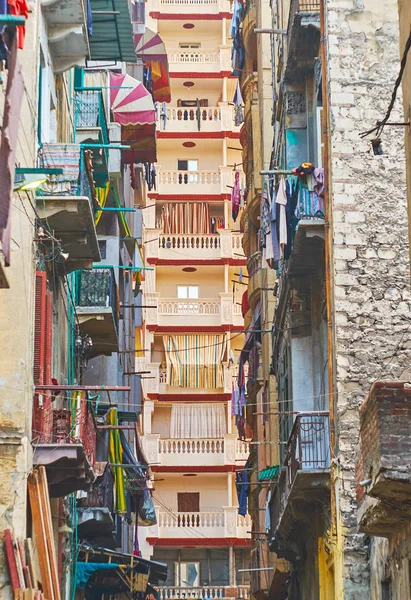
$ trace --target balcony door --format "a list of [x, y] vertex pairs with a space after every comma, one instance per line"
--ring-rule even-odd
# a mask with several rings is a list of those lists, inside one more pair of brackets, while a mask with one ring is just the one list
[[186, 492], [182, 493], [177, 493], [178, 507], [178, 512], [183, 512], [187, 513], [198, 512], [200, 511], [200, 494], [197, 492]]
[[200, 494], [197, 492], [184, 492], [182, 493], [177, 493], [178, 513], [182, 513], [177, 516], [177, 522], [179, 527], [198, 527], [200, 523], [199, 513], [200, 511]]

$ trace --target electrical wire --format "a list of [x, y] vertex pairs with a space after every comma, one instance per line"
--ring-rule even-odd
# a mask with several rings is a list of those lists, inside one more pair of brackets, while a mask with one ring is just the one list
[[398, 90], [401, 84], [402, 79], [406, 66], [407, 62], [408, 54], [411, 48], [411, 30], [406, 43], [401, 61], [400, 70], [396, 80], [394, 86], [389, 105], [386, 113], [382, 121], [379, 121], [375, 127], [367, 131], [360, 133], [360, 137], [364, 138], [375, 132], [378, 139], [381, 135], [385, 126], [388, 122], [396, 100]]

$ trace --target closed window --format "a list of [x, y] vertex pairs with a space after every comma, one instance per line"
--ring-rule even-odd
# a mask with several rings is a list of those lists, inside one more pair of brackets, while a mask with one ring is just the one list
[[177, 285], [177, 298], [182, 299], [198, 299], [199, 297], [199, 286], [195, 286]]

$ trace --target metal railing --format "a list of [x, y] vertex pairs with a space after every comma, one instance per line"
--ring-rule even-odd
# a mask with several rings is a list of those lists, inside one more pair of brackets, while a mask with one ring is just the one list
[[299, 413], [296, 417], [289, 436], [284, 461], [284, 469], [280, 476], [279, 482], [274, 491], [270, 506], [272, 533], [274, 533], [288, 500], [291, 488], [298, 472], [325, 472], [329, 470], [330, 464], [329, 419], [329, 413], [325, 411]]
[[298, 470], [319, 470], [328, 469], [330, 465], [329, 426], [329, 412], [317, 412], [315, 413], [301, 413], [296, 416], [290, 435], [287, 446], [287, 451], [284, 463], [287, 468], [289, 476], [289, 483], [292, 484]]
[[[98, 88], [80, 88], [75, 91], [74, 100], [74, 121], [75, 129], [99, 128], [101, 132], [100, 140], [102, 145], [109, 145], [109, 140], [108, 125], [107, 121], [102, 89]], [[108, 148], [103, 148], [107, 163], [108, 161]]]
[[79, 307], [96, 307], [104, 308], [111, 307], [116, 326], [118, 329], [117, 296], [117, 287], [113, 268], [105, 268], [96, 270], [80, 270], [76, 271], [76, 305]]
[[247, 269], [249, 278], [250, 278], [257, 274], [260, 269], [261, 271], [261, 264], [262, 266], [261, 257], [261, 252], [257, 251], [247, 259]]
[[90, 171], [86, 165], [86, 150], [78, 144], [67, 144], [46, 143], [42, 144], [41, 161], [42, 168], [62, 168], [63, 174], [49, 177], [36, 192], [36, 196], [88, 196], [90, 203], [93, 215], [94, 214], [95, 194], [94, 183], [92, 180]]
[[94, 465], [96, 458], [96, 429], [92, 410], [87, 399], [82, 396], [73, 408], [49, 408], [35, 407], [33, 436], [33, 440], [36, 445], [43, 444], [61, 444], [80, 443], [83, 445], [86, 456], [91, 466]]

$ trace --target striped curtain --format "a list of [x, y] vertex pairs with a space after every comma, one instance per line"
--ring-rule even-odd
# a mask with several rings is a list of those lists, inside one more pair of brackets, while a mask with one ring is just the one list
[[172, 405], [170, 432], [172, 439], [222, 439], [227, 432], [225, 405], [220, 403], [204, 403], [200, 402], [196, 404], [186, 404], [176, 403]]
[[165, 234], [207, 234], [211, 233], [209, 204], [201, 202], [197, 203], [191, 202], [179, 202], [175, 203], [165, 203], [162, 208], [160, 220], [157, 227]]
[[167, 385], [190, 388], [202, 388], [211, 389], [220, 388], [224, 386], [223, 359], [226, 348], [226, 335], [171, 335], [163, 337], [166, 356], [167, 370]]

